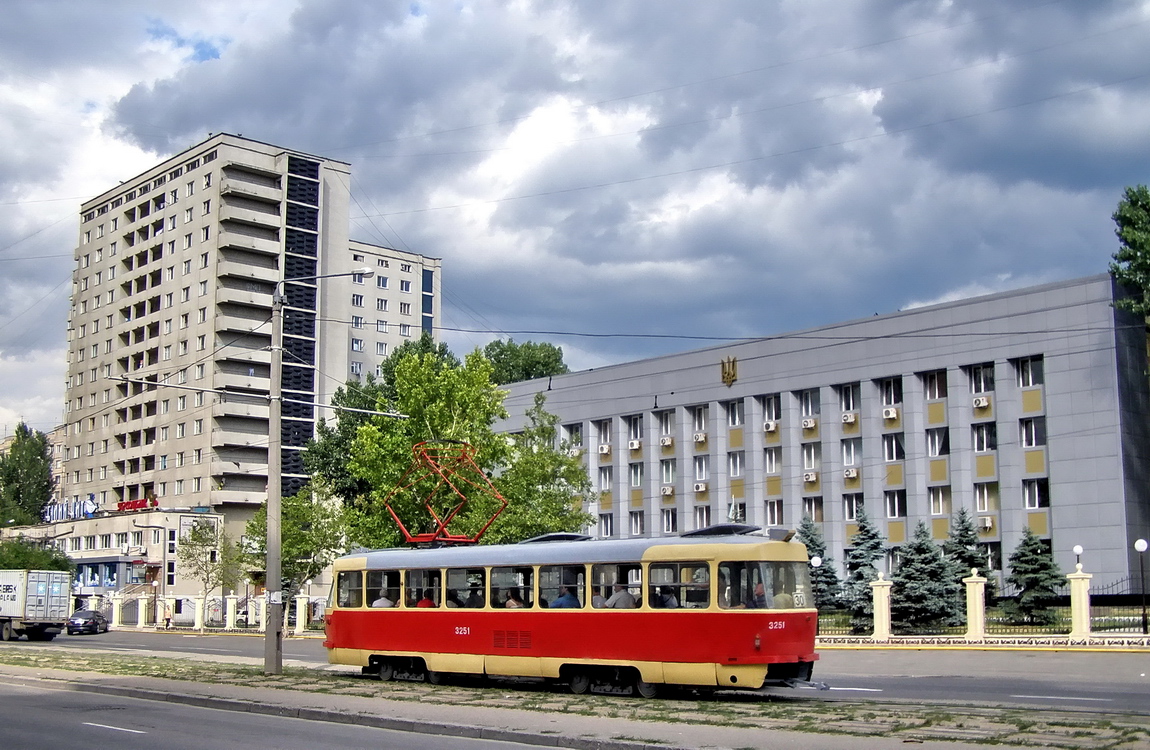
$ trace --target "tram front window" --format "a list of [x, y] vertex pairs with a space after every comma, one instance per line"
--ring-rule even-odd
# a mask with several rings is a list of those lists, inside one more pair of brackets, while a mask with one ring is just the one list
[[733, 609], [749, 608], [762, 609], [783, 609], [812, 606], [813, 600], [810, 583], [808, 563], [797, 562], [724, 562], [719, 564], [719, 603], [722, 608]]
[[337, 578], [337, 605], [342, 608], [357, 608], [363, 606], [363, 571], [340, 571]]

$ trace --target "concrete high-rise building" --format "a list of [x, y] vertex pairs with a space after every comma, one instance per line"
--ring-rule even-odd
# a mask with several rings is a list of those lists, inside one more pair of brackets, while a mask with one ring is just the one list
[[[350, 165], [227, 134], [215, 135], [82, 204], [69, 320], [65, 466], [60, 501], [106, 511], [139, 507], [197, 507], [220, 512], [235, 531], [266, 497], [273, 292], [284, 293], [282, 441], [283, 494], [293, 494], [304, 482], [300, 450], [312, 435], [316, 420], [338, 386], [370, 369], [407, 337], [434, 330], [439, 317], [440, 260], [349, 239]], [[366, 266], [374, 276], [355, 273]]]

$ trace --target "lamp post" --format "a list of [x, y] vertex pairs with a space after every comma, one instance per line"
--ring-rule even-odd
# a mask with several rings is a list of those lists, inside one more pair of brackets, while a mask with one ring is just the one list
[[1081, 561], [1081, 556], [1084, 550], [1081, 545], [1076, 545], [1071, 549], [1076, 556], [1076, 565], [1080, 565]]
[[159, 626], [158, 607], [158, 594], [159, 580], [154, 578], [152, 582], [153, 592], [153, 623], [157, 630]]
[[281, 479], [282, 466], [281, 457], [282, 367], [284, 284], [291, 281], [302, 281], [349, 276], [373, 277], [376, 273], [371, 267], [366, 267], [350, 272], [289, 278], [278, 281], [273, 292], [272, 306], [271, 380], [269, 390], [269, 414], [267, 492], [266, 565], [265, 579], [267, 598], [265, 618], [264, 671], [268, 676], [282, 674], [283, 603], [282, 598], [281, 518], [282, 514]]
[[1146, 585], [1144, 562], [1145, 554], [1148, 548], [1147, 540], [1140, 538], [1134, 542], [1134, 549], [1138, 552], [1140, 580], [1141, 610], [1142, 633], [1145, 635], [1149, 634], [1148, 629], [1147, 608]]

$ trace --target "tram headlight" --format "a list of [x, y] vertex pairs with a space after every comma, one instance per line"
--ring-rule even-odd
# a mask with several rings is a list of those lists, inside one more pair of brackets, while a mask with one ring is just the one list
[[754, 640], [754, 650], [759, 651], [761, 647], [761, 636], [758, 634], [756, 634]]

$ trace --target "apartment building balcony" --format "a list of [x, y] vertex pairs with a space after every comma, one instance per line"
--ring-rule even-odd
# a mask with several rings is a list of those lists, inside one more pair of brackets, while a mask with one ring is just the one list
[[[280, 248], [279, 240], [254, 236], [221, 228], [218, 238], [218, 244], [222, 247], [231, 247], [263, 254], [278, 257]], [[278, 234], [278, 224], [275, 228]]]
[[[222, 311], [214, 317], [215, 331], [222, 332], [250, 333], [256, 331], [266, 331], [270, 336], [270, 303], [269, 309], [265, 316], [255, 315], [243, 315]], [[252, 309], [251, 313], [258, 313], [262, 311]]]
[[254, 374], [226, 373], [217, 373], [214, 377], [213, 384], [215, 388], [226, 388], [240, 390], [267, 392], [271, 381], [266, 377], [260, 377]]
[[232, 303], [250, 306], [271, 308], [272, 298], [271, 289], [266, 292], [232, 288], [220, 286], [216, 291], [215, 298], [216, 304]]
[[242, 417], [260, 419], [269, 419], [269, 407], [267, 403], [262, 404], [246, 403], [231, 401], [224, 401], [213, 404], [212, 411], [212, 417]]
[[282, 218], [278, 211], [262, 211], [254, 209], [229, 205], [225, 203], [220, 208], [219, 216], [222, 222], [231, 222], [269, 229], [278, 230], [282, 224]]
[[263, 503], [267, 500], [267, 496], [266, 492], [243, 491], [241, 490], [234, 491], [226, 490], [212, 490], [210, 497], [210, 502], [212, 506], [217, 506], [222, 504], [241, 505], [247, 504], [257, 506]]
[[279, 281], [279, 271], [275, 268], [270, 268], [232, 261], [222, 261], [217, 264], [217, 272], [220, 277], [228, 276], [274, 284]]
[[224, 178], [220, 184], [220, 192], [222, 196], [235, 195], [278, 205], [282, 198], [282, 191], [278, 188], [242, 180]]
[[211, 461], [210, 468], [212, 476], [221, 476], [231, 474], [254, 475], [266, 475], [267, 471], [267, 465], [266, 460], [261, 462], [245, 460], [229, 460], [224, 459]]
[[243, 446], [266, 447], [268, 437], [265, 424], [264, 431], [260, 433], [237, 427], [217, 427], [212, 430], [212, 444], [216, 446], [230, 445], [235, 446]]

